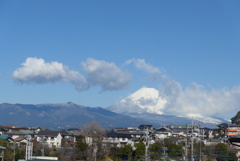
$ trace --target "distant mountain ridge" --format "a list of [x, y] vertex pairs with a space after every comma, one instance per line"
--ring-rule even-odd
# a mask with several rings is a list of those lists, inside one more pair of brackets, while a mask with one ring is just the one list
[[[75, 104], [71, 102], [66, 103], [56, 104], [14, 104], [4, 103], [0, 104], [0, 125], [30, 126], [38, 126], [46, 128], [81, 128], [85, 124], [93, 121], [93, 120], [97, 121], [106, 129], [110, 129], [118, 127], [137, 127], [142, 124], [150, 124], [157, 128], [161, 127], [165, 125], [185, 125], [192, 122], [190, 118], [159, 114], [144, 112], [140, 113], [136, 112], [126, 113], [123, 112], [120, 114], [113, 112], [110, 110], [99, 107], [89, 107]], [[203, 126], [210, 127], [215, 127], [216, 124], [205, 122], [201, 122], [195, 120], [195, 122], [199, 123]], [[223, 122], [225, 120], [220, 120]]]
[[51, 128], [49, 127], [56, 128], [68, 128], [72, 127], [79, 128], [85, 124], [94, 120], [98, 121], [104, 128], [124, 127], [133, 126], [135, 127], [141, 124], [149, 124], [149, 122], [141, 119], [131, 118], [133, 117], [126, 116], [112, 112], [106, 109], [99, 107], [88, 107], [75, 104], [71, 102], [60, 104], [39, 104], [35, 105], [31, 104], [10, 104], [6, 103], [0, 104], [0, 125], [11, 125], [9, 124], [20, 126], [37, 126]]

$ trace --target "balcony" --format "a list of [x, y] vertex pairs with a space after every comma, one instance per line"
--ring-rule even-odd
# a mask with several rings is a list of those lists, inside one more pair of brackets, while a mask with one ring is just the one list
[[238, 131], [240, 129], [238, 128], [227, 128], [227, 131]]
[[240, 133], [236, 131], [234, 132], [227, 132], [227, 136], [233, 136], [239, 134], [240, 134]]

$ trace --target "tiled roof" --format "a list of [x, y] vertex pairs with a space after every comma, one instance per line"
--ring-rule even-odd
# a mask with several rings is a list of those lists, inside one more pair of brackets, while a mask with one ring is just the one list
[[61, 133], [62, 137], [64, 135], [65, 136], [72, 135], [70, 133], [64, 130], [63, 130], [59, 132]]
[[42, 136], [53, 137], [57, 136], [60, 132], [58, 131], [40, 131], [38, 134], [38, 136]]
[[21, 136], [14, 139], [15, 142], [19, 142], [27, 138], [24, 138], [26, 137]]
[[12, 132], [8, 132], [7, 135], [26, 135], [26, 134], [20, 131], [10, 131]]

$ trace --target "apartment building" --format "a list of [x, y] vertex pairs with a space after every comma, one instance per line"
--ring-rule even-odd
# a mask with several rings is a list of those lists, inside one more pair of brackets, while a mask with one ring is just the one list
[[240, 134], [240, 125], [228, 125], [226, 129], [226, 136], [229, 137], [234, 136]]

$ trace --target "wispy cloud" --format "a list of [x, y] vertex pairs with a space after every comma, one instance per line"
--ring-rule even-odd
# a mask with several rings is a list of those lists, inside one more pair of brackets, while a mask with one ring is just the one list
[[14, 71], [12, 76], [17, 82], [29, 84], [31, 83], [40, 84], [50, 83], [63, 82], [69, 82], [73, 84], [77, 90], [84, 90], [88, 88], [87, 82], [84, 77], [84, 76], [79, 73], [79, 72], [71, 70], [66, 66], [61, 63], [55, 61], [51, 62], [46, 62], [43, 59], [34, 57], [35, 58], [29, 57], [31, 58], [27, 58], [25, 62], [21, 64], [22, 66]]
[[90, 58], [85, 61], [87, 62], [82, 62], [81, 64], [85, 73], [86, 73], [87, 79], [89, 83], [93, 85], [97, 85], [101, 86], [103, 91], [110, 90], [120, 90], [129, 88], [129, 84], [131, 80], [132, 75], [131, 73], [122, 71], [122, 70], [113, 63], [111, 63], [101, 60], [97, 60]]
[[138, 59], [132, 58], [134, 59], [130, 59], [126, 61], [125, 60], [124, 66], [127, 65], [131, 64], [133, 63], [137, 68], [152, 74], [157, 73], [161, 73], [160, 69], [150, 64], [145, 62], [145, 59]]

